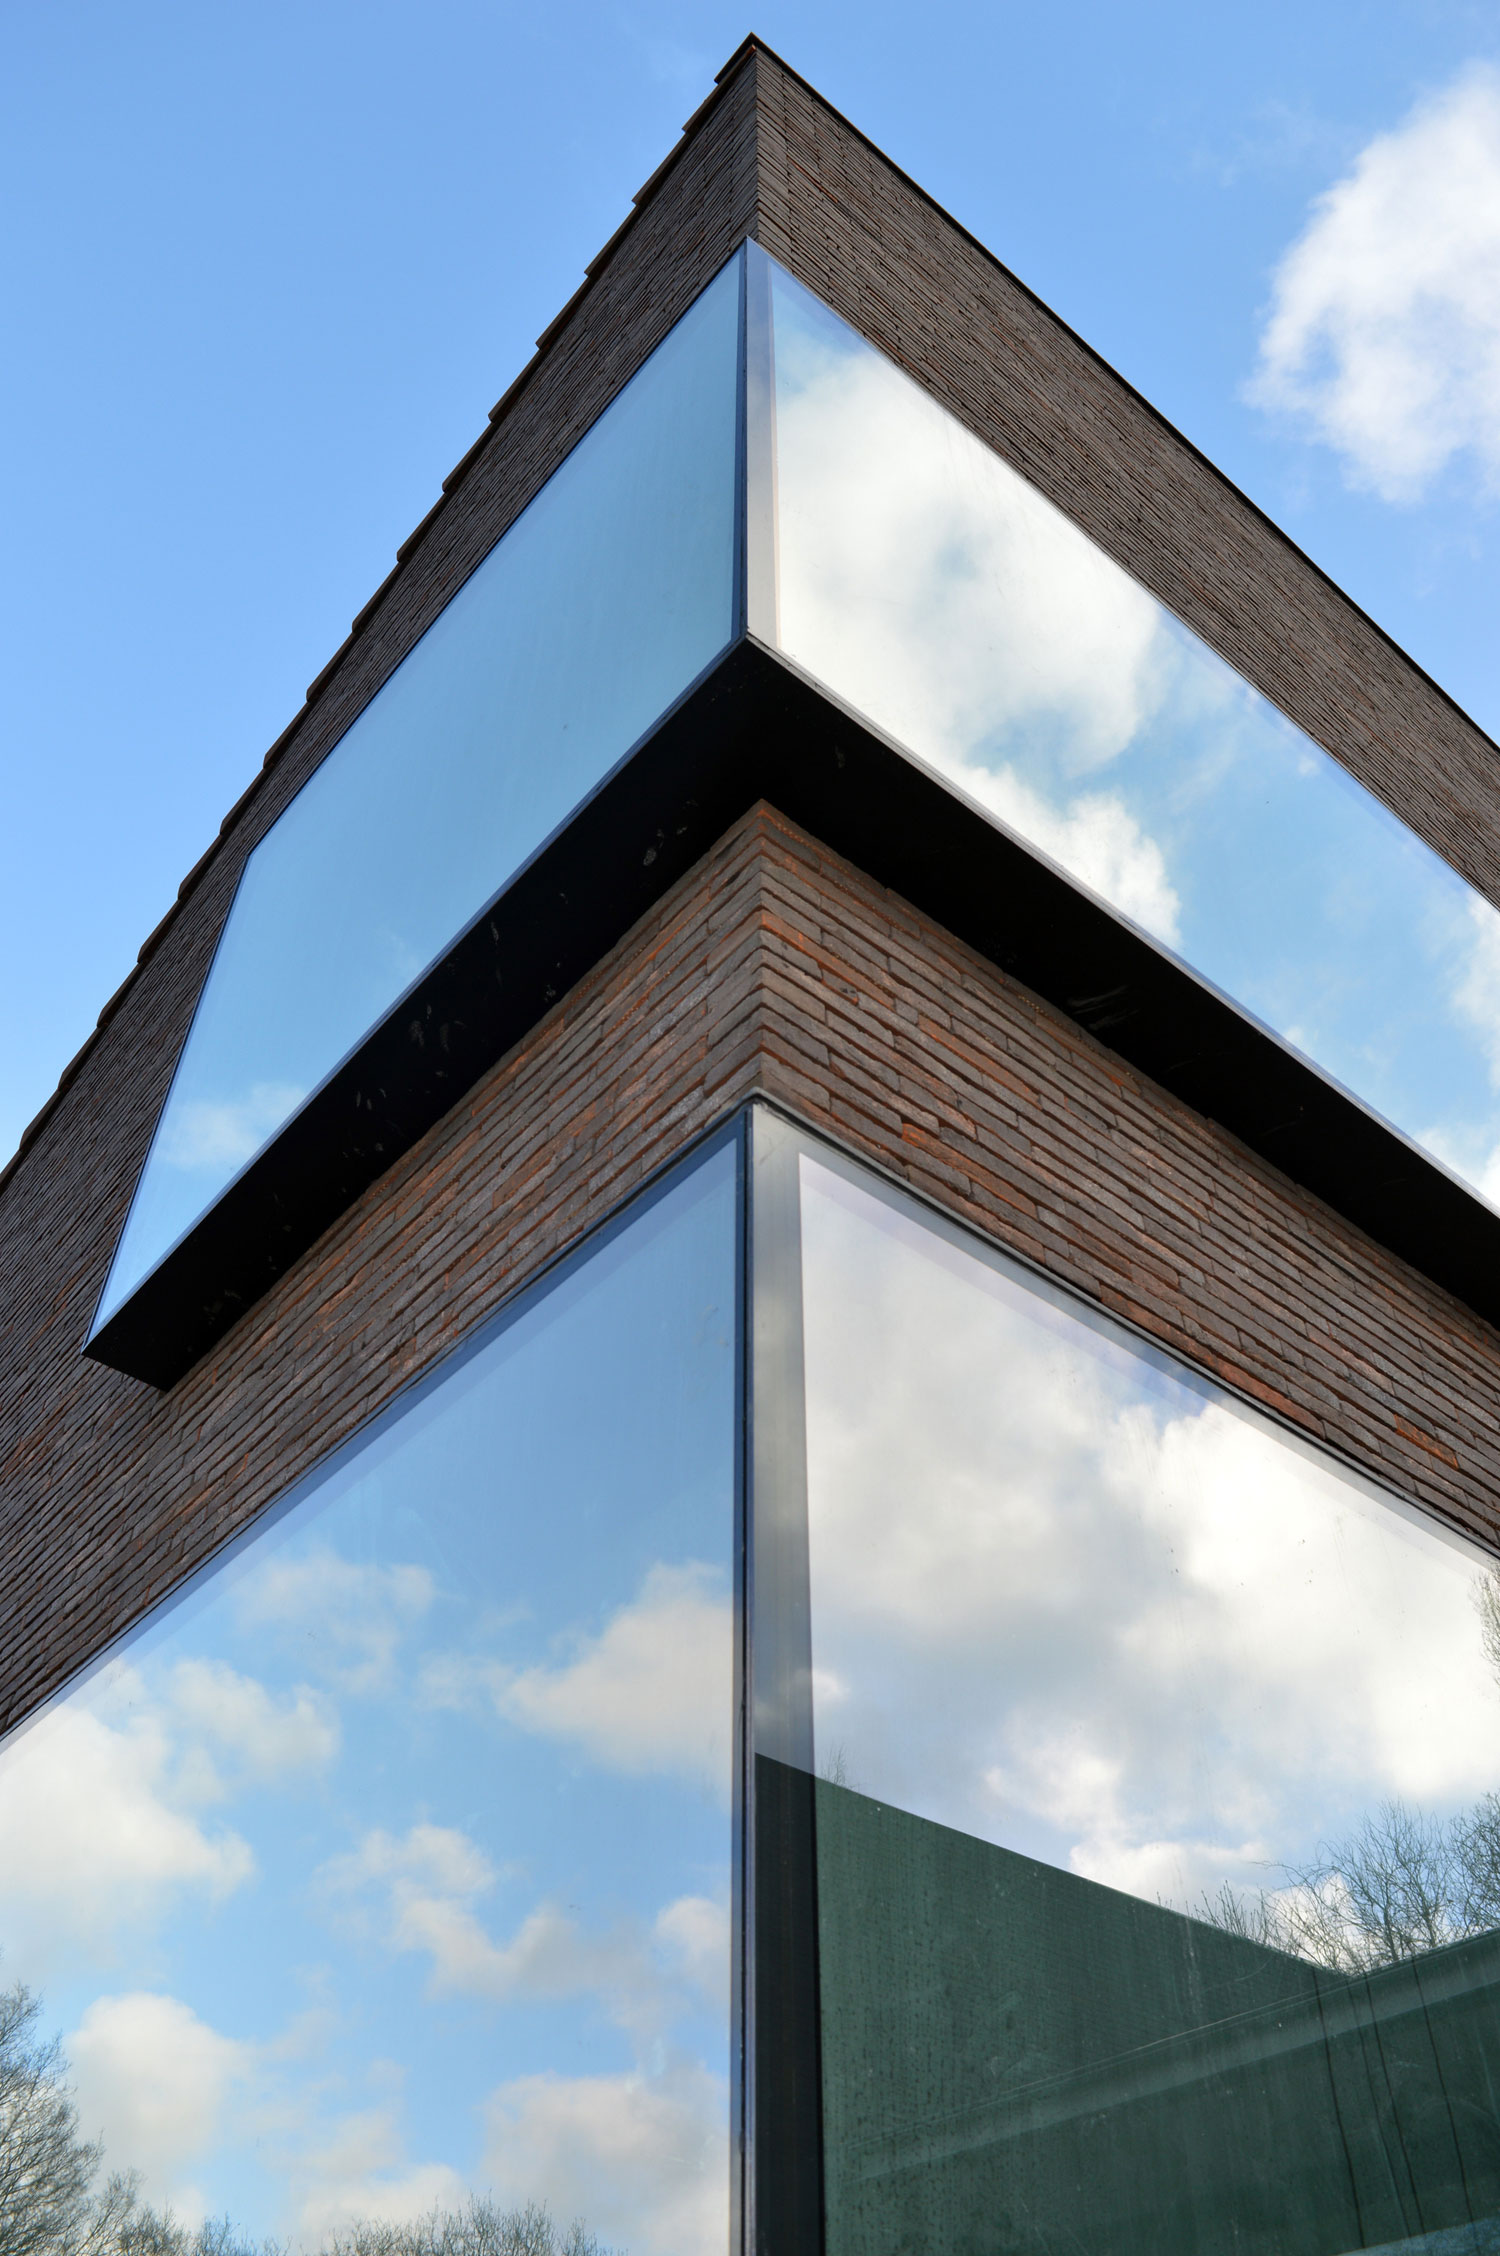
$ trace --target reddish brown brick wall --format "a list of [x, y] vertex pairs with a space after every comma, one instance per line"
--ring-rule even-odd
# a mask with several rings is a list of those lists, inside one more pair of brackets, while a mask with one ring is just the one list
[[762, 808], [736, 827], [601, 966], [317, 1247], [183, 1385], [164, 1396], [80, 1360], [67, 1300], [33, 1308], [18, 1436], [0, 1462], [5, 1574], [0, 1610], [0, 1720], [13, 1719], [188, 1571], [695, 1134], [756, 1090], [772, 1095], [997, 1238], [1465, 1525], [1500, 1534], [1500, 1337], [1116, 1059], [1090, 1037], [773, 813]]
[[457, 588], [738, 242], [754, 235], [1009, 460], [1499, 903], [1500, 783], [1496, 747], [1264, 518], [1026, 289], [774, 56], [750, 43], [726, 69], [720, 87], [637, 198], [637, 210], [591, 263], [584, 288], [544, 334], [538, 354], [493, 410], [491, 420], [328, 666], [141, 954], [153, 965], [151, 1002], [142, 1010], [137, 977], [105, 1007], [101, 1027], [131, 1005], [124, 1055], [112, 1044], [104, 1079], [120, 1199], [134, 1173], [245, 856]]
[[734, 245], [750, 231], [898, 358], [1500, 899], [1500, 812], [1490, 744], [1056, 320], [772, 58], [743, 56], [463, 464], [180, 897], [0, 1189], [0, 1716], [15, 1716], [308, 1465], [695, 1127], [756, 1086], [776, 1089], [1013, 1243], [1450, 1511], [1483, 1520], [1496, 1500], [1494, 1335], [968, 955], [805, 845], [738, 832], [461, 1108], [324, 1240], [209, 1362], [163, 1399], [78, 1357], [139, 1162], [246, 853], [446, 600]]
[[758, 239], [1090, 532], [1101, 545], [1445, 854], [1474, 883], [1500, 903], [1500, 751], [1309, 560], [1037, 299], [802, 82], [770, 58], [753, 62], [760, 128]]
[[[476, 566], [753, 225], [756, 146], [751, 80], [727, 85], [711, 112], [711, 127], [684, 141], [674, 162], [572, 307], [547, 334], [547, 345], [494, 411], [498, 420], [447, 480], [444, 499], [403, 546], [402, 563], [360, 613], [350, 638], [308, 691], [308, 704], [267, 755], [263, 771], [225, 819], [219, 837], [183, 882], [177, 903], [145, 943], [140, 967], [103, 1009], [99, 1034], [63, 1076], [60, 1133], [48, 1136], [56, 1113], [44, 1113], [22, 1142], [30, 1200], [45, 1202], [49, 1244], [73, 1215], [84, 1183], [90, 1200], [108, 1200], [105, 1233], [115, 1236], [244, 861], [289, 801]], [[90, 1273], [83, 1329], [103, 1276]], [[7, 1171], [0, 1169], [0, 1198], [6, 1197]]]

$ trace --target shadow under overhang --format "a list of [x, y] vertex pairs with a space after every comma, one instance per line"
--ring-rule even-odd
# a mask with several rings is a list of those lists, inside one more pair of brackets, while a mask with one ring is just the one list
[[468, 927], [86, 1343], [88, 1357], [163, 1389], [175, 1383], [287, 1272], [300, 1256], [578, 982], [745, 811], [762, 798], [1088, 1030], [1139, 1070], [1225, 1129], [1487, 1320], [1500, 1322], [1500, 1214], [1238, 1007], [770, 649], [743, 638], [694, 687]]

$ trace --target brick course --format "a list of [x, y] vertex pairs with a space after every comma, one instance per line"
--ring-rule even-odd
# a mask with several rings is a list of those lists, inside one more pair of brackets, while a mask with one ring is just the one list
[[205, 857], [0, 1186], [0, 1720], [17, 1717], [695, 1131], [755, 1088], [773, 1092], [972, 1220], [1459, 1521], [1496, 1526], [1496, 1335], [963, 948], [770, 816], [739, 828], [167, 1398], [80, 1360], [78, 1352], [142, 1155], [246, 854], [441, 607], [734, 246], [751, 233], [904, 365], [1500, 901], [1500, 806], [1492, 745], [1258, 514], [1026, 291], [772, 56], [745, 49], [506, 398]]
[[764, 805], [738, 824], [590, 976], [331, 1232], [180, 1386], [164, 1395], [80, 1360], [67, 1299], [36, 1311], [18, 1434], [0, 1463], [6, 1569], [0, 1607], [0, 1724], [13, 1720], [179, 1580], [692, 1138], [754, 1093], [767, 1094], [1022, 1255], [1464, 1527], [1500, 1537], [1500, 1336], [1017, 984]]

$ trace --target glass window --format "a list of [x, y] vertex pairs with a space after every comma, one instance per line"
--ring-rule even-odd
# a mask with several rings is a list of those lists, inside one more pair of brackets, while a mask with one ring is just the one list
[[0, 1990], [30, 1984], [71, 2065], [83, 2135], [105, 2139], [105, 2167], [143, 2172], [143, 2198], [315, 2251], [356, 2217], [400, 2220], [488, 2196], [502, 2212], [545, 2202], [561, 2236], [576, 2218], [600, 2246], [651, 2256], [723, 2256], [728, 2233], [736, 1386], [736, 1145], [721, 1142], [393, 1409], [236, 1549], [0, 1749]]
[[758, 253], [769, 273], [773, 312], [778, 639], [792, 658], [1023, 838], [1171, 950], [1497, 1205], [1500, 1201], [1500, 915], [1345, 770], [1255, 692], [1039, 493], [802, 286]]
[[104, 1321], [295, 1110], [729, 641], [734, 631], [740, 262], [737, 258], [709, 286], [449, 604], [249, 857], [160, 1122], [95, 1323]]
[[790, 1157], [798, 1193], [827, 2248], [832, 2256], [888, 2256], [892, 2249], [1187, 2256], [1325, 2256], [1396, 2245], [1435, 2252], [1500, 2246], [1500, 1578], [1491, 1559], [1102, 1318], [847, 1165], [804, 1146]]

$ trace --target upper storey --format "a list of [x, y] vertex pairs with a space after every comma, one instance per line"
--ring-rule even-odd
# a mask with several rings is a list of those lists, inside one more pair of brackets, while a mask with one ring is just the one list
[[[387, 663], [358, 695], [359, 642], [345, 653], [347, 723], [303, 751], [301, 790], [263, 807], [161, 1112], [96, 1316], [90, 1352], [160, 1383], [174, 1376], [630, 921], [751, 795], [773, 796], [1227, 1124], [1416, 1259], [1439, 1232], [1485, 1250], [1492, 1215], [1401, 1140], [1413, 1139], [1483, 1194], [1500, 1130], [1481, 1002], [1500, 927], [1484, 891], [1500, 895], [1493, 748], [1326, 581], [1064, 329], [771, 56], [745, 49], [583, 297], [550, 333], [530, 384], [424, 540], [461, 533], [445, 607], [403, 621], [400, 575], [376, 608]], [[567, 448], [517, 514], [482, 492], [483, 466], [549, 381], [573, 395], [551, 430]], [[589, 316], [654, 346], [589, 420], [584, 366]]]
[[738, 626], [735, 548], [740, 285], [732, 265], [698, 299], [446, 607], [256, 847], [245, 868], [142, 1174], [95, 1324], [101, 1326], [610, 769], [733, 639]]

